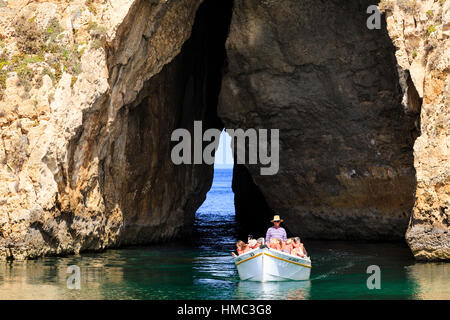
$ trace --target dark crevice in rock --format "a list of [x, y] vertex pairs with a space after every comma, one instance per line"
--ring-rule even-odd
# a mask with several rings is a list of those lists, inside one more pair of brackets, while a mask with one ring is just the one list
[[249, 234], [258, 237], [265, 234], [266, 230], [270, 225], [270, 221], [273, 217], [273, 211], [269, 206], [266, 201], [263, 194], [253, 180], [247, 168], [241, 164], [235, 164], [233, 170], [233, 174], [232, 189], [235, 195], [234, 201], [236, 216], [236, 220], [238, 224], [238, 234], [240, 239], [246, 239]]
[[407, 75], [407, 79], [406, 82], [407, 86], [407, 90], [408, 108], [407, 113], [411, 114], [411, 116], [416, 118], [414, 124], [415, 126], [413, 134], [413, 141], [420, 135], [420, 116], [423, 100], [418, 93], [416, 88], [413, 82], [409, 71], [406, 71]]

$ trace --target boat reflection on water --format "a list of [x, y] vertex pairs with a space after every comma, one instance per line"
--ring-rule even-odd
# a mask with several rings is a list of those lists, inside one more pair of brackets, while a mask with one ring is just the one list
[[305, 300], [309, 298], [310, 289], [311, 285], [311, 281], [290, 281], [278, 282], [279, 281], [270, 282], [240, 281], [236, 289], [236, 299], [254, 299], [269, 300], [267, 299], [276, 300]]

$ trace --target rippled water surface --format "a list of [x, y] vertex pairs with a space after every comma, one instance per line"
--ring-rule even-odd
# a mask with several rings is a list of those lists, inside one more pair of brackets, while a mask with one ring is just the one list
[[[240, 281], [230, 253], [234, 248], [236, 229], [233, 212], [233, 195], [231, 189], [231, 170], [216, 170], [212, 188], [197, 214], [195, 235], [191, 242], [107, 251], [102, 253], [87, 253], [80, 256], [58, 257], [48, 257], [25, 262], [0, 263], [0, 299], [7, 299], [450, 299], [450, 263], [419, 263], [414, 261], [406, 245], [399, 243], [380, 243], [313, 241], [305, 241], [313, 266], [310, 281], [292, 282], [256, 283]], [[365, 271], [369, 265], [378, 265], [381, 270], [381, 290], [367, 290], [366, 282], [369, 275]], [[67, 289], [67, 268], [71, 265], [78, 265], [81, 271], [81, 290], [71, 290]]]

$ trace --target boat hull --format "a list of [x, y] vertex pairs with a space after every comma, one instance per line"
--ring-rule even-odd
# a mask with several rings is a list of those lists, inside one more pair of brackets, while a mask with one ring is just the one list
[[234, 258], [234, 261], [241, 279], [242, 280], [265, 282], [272, 281], [288, 281], [309, 280], [311, 269], [311, 260], [293, 256], [292, 255], [268, 248], [264, 248], [262, 249], [256, 249]]

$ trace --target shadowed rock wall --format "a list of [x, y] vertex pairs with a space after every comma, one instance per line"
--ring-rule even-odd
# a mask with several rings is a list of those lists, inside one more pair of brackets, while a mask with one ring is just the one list
[[414, 207], [406, 235], [406, 239], [415, 257], [421, 260], [450, 260], [450, 132], [450, 1], [417, 1], [413, 2], [397, 1], [380, 1], [380, 7], [385, 11], [389, 34], [397, 49], [396, 54], [399, 69], [407, 75], [406, 87], [408, 94], [414, 87], [416, 98], [408, 96], [407, 102], [413, 109], [417, 98], [421, 104], [420, 120], [419, 124], [421, 134], [414, 143], [414, 164], [417, 182]]
[[[400, 239], [404, 237], [414, 200], [415, 180], [412, 147], [418, 131], [414, 123], [417, 119], [417, 111], [406, 109], [402, 104], [403, 93], [399, 81], [394, 47], [383, 23], [381, 30], [369, 30], [366, 26], [366, 9], [374, 1], [307, 1], [285, 0], [281, 1], [237, 0], [234, 7], [230, 33], [227, 43], [228, 69], [224, 78], [220, 99], [219, 114], [226, 128], [253, 128], [280, 129], [280, 171], [274, 176], [260, 176], [258, 166], [247, 165], [251, 177], [270, 207], [285, 219], [285, 224], [292, 233], [311, 238], [332, 239]], [[254, 211], [247, 213], [257, 220], [260, 212]], [[245, 201], [244, 197], [236, 195], [237, 202]]]

